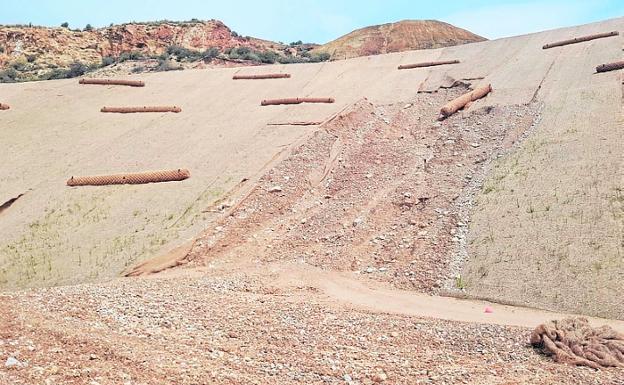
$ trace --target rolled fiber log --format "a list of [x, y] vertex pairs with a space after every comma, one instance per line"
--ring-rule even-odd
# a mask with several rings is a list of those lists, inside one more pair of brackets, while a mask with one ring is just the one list
[[182, 111], [180, 107], [174, 106], [144, 106], [140, 107], [103, 107], [100, 112], [111, 113], [132, 113], [155, 112], [171, 112], [178, 113]]
[[290, 104], [313, 103], [334, 103], [336, 99], [332, 98], [286, 98], [284, 99], [280, 99], [262, 100], [261, 104], [262, 106], [275, 105]]
[[610, 63], [600, 65], [595, 68], [598, 73], [611, 71], [615, 70], [624, 69], [624, 61], [620, 61], [616, 62]]
[[480, 87], [457, 98], [449, 102], [441, 108], [440, 113], [440, 119], [443, 119], [453, 114], [463, 108], [470, 103], [484, 97], [492, 91], [491, 84], [485, 85], [487, 86]]
[[94, 79], [84, 78], [79, 80], [79, 84], [107, 85], [121, 85], [135, 87], [144, 87], [145, 85], [144, 81], [134, 80], [108, 79]]
[[0, 110], [6, 110], [10, 109], [10, 106], [6, 104], [0, 103]]
[[585, 36], [575, 38], [556, 42], [547, 44], [541, 48], [546, 49], [557, 47], [593, 40], [603, 38], [615, 36], [619, 35], [619, 32], [615, 31], [611, 31], [613, 32], [602, 33]]
[[68, 186], [85, 186], [89, 185], [93, 186], [108, 185], [131, 184], [141, 184], [184, 180], [190, 177], [190, 172], [185, 169], [179, 169], [175, 170], [170, 170], [135, 173], [131, 173], [112, 175], [91, 176], [75, 177], [73, 176], [66, 182]]
[[274, 74], [270, 74], [248, 75], [234, 75], [232, 80], [262, 79], [273, 79], [286, 78], [290, 78], [291, 76], [292, 75], [288, 74], [272, 73]]
[[437, 66], [441, 65], [456, 64], [460, 63], [460, 61], [458, 60], [450, 60], [446, 61], [442, 61], [426, 62], [411, 64], [399, 65], [398, 68], [400, 70], [406, 69], [410, 69], [426, 67]]

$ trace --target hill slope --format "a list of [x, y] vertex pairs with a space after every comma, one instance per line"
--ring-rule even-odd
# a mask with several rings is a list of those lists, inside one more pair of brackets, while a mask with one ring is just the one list
[[371, 26], [356, 30], [333, 41], [313, 49], [314, 52], [325, 52], [330, 54], [333, 60], [410, 50], [440, 48], [487, 40], [466, 30], [439, 21], [431, 20], [406, 20], [400, 22]]

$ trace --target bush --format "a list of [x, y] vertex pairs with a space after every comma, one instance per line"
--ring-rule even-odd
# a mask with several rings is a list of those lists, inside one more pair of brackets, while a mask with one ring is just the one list
[[18, 76], [18, 72], [14, 69], [12, 68], [8, 68], [8, 69], [1, 71], [0, 72], [0, 83], [12, 83], [16, 81], [17, 81]]
[[143, 54], [141, 52], [137, 51], [133, 51], [129, 52], [125, 52], [120, 55], [118, 59], [118, 62], [124, 62], [128, 60], [139, 60], [144, 58]]
[[234, 31], [231, 31], [231, 36], [235, 38], [239, 37], [238, 33]]
[[66, 78], [71, 78], [81, 76], [85, 74], [85, 73], [89, 71], [89, 67], [86, 65], [78, 61], [76, 61], [72, 63], [67, 71]]
[[5, 48], [2, 46], [0, 46], [0, 53], [4, 53], [5, 52]]
[[274, 52], [270, 51], [265, 51], [263, 52], [257, 53], [257, 55], [261, 62], [264, 63], [271, 64], [275, 63], [278, 59], [278, 55]]
[[131, 72], [134, 73], [140, 73], [145, 72], [145, 67], [143, 66], [136, 66], [132, 68]]
[[172, 45], [167, 48], [167, 54], [174, 56], [179, 60], [188, 59], [192, 61], [202, 59], [203, 55], [201, 52], [193, 50], [177, 45]]
[[101, 65], [102, 67], [114, 64], [116, 60], [115, 59], [114, 57], [110, 56], [106, 56], [102, 58]]
[[177, 64], [170, 60], [166, 59], [164, 60], [159, 60], [159, 64], [156, 68], [157, 71], [166, 71], [179, 70], [183, 70], [183, 68], [181, 65]]
[[219, 56], [220, 52], [219, 49], [215, 47], [211, 47], [204, 51], [203, 56], [204, 60], [211, 60]]
[[303, 43], [300, 39], [299, 41], [293, 42], [290, 43], [290, 46], [293, 47], [298, 45], [302, 45]]
[[37, 57], [36, 55], [26, 55], [26, 59], [28, 63], [34, 63], [32, 62], [36, 61]]
[[310, 55], [310, 61], [313, 62], [322, 62], [327, 61], [329, 60], [331, 56], [329, 53], [323, 52], [321, 53], [319, 53]]
[[84, 29], [84, 31], [92, 31], [93, 29], [93, 27], [89, 24], [87, 24]]
[[61, 27], [64, 28], [69, 28], [69, 23], [67, 22], [65, 22], [61, 24]]

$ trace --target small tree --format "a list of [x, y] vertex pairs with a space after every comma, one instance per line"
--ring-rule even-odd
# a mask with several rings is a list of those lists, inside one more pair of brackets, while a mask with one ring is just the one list
[[61, 24], [61, 27], [64, 28], [69, 28], [69, 23], [67, 22], [65, 22]]
[[84, 29], [84, 31], [92, 31], [93, 29], [93, 27], [89, 24], [87, 24]]

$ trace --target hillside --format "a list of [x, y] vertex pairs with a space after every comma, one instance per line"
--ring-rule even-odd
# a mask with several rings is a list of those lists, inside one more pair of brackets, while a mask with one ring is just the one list
[[468, 31], [443, 22], [432, 20], [406, 20], [400, 22], [371, 26], [356, 30], [333, 41], [315, 48], [312, 52], [323, 52], [331, 54], [331, 60], [336, 60], [356, 57], [411, 50], [440, 48], [487, 40]]
[[[593, 326], [608, 325], [624, 333], [624, 255], [623, 70], [596, 73], [596, 65], [623, 60], [624, 17], [590, 24], [477, 43], [316, 63], [142, 73], [122, 78], [144, 81], [144, 87], [81, 84], [76, 78], [0, 85], [2, 141], [0, 180], [0, 361], [0, 384], [160, 384], [164, 382], [187, 384], [468, 384], [611, 385], [624, 383], [623, 367], [593, 369], [560, 364], [527, 343], [532, 328], [552, 319], [584, 315]], [[175, 169], [189, 169], [191, 178], [163, 183], [67, 186], [68, 178]], [[472, 90], [490, 85], [493, 92], [440, 120], [441, 107]], [[102, 106], [174, 106], [179, 113], [102, 114]], [[547, 49], [544, 44], [613, 31], [608, 37]], [[260, 101], [286, 98], [316, 98], [334, 102], [269, 105]], [[234, 80], [235, 75], [289, 74], [262, 80]], [[434, 61], [452, 64], [398, 70], [400, 66]], [[621, 337], [604, 330], [606, 342], [621, 348]]]
[[153, 66], [160, 61], [160, 70], [181, 68], [180, 63], [192, 62], [193, 67], [203, 63], [226, 65], [231, 62], [249, 62], [253, 63], [296, 60], [305, 52], [281, 44], [238, 34], [219, 21], [209, 21], [130, 23], [98, 29], [73, 30], [62, 27], [55, 28], [20, 26], [0, 26], [0, 70], [0, 81], [8, 82], [14, 80], [38, 80], [79, 76], [88, 71], [103, 67], [122, 64], [127, 61], [135, 61], [137, 67]]

